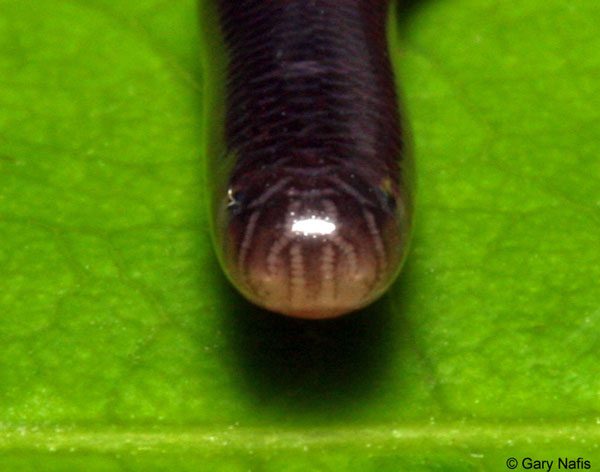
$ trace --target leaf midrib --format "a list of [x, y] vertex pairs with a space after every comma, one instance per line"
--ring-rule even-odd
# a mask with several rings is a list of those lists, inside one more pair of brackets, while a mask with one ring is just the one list
[[79, 427], [39, 427], [33, 426], [5, 427], [0, 431], [0, 451], [23, 450], [52, 451], [79, 451], [109, 452], [189, 450], [222, 449], [253, 450], [296, 449], [338, 447], [389, 449], [408, 449], [418, 445], [432, 450], [459, 445], [463, 447], [482, 448], [504, 444], [511, 447], [525, 444], [529, 447], [533, 445], [580, 443], [600, 444], [600, 424], [596, 419], [578, 424], [559, 422], [511, 424], [458, 422], [428, 425], [414, 425], [347, 428], [307, 428], [289, 429], [241, 427], [233, 426], [221, 428], [184, 427], [180, 428], [170, 427], [152, 431], [153, 427], [144, 428], [108, 427], [85, 428]]

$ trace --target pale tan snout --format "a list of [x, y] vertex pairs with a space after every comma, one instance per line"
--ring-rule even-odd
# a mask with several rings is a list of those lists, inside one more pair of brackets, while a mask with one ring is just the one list
[[377, 283], [377, 264], [371, 254], [360, 253], [352, 244], [338, 236], [333, 235], [328, 237], [322, 236], [313, 239], [309, 236], [294, 237], [286, 241], [278, 241], [271, 250], [265, 265], [253, 266], [248, 275], [248, 283], [252, 290], [250, 296], [258, 304], [270, 310], [292, 316], [307, 318], [328, 318], [338, 316], [365, 306], [373, 299], [372, 291]]
[[246, 248], [247, 268], [242, 286], [245, 294], [251, 301], [269, 310], [292, 316], [306, 318], [331, 318], [359, 309], [367, 305], [380, 295], [386, 284], [386, 256], [383, 242], [377, 230], [369, 219], [354, 228], [335, 219], [336, 212], [330, 211], [325, 215], [290, 211], [286, 222], [275, 238], [272, 233], [261, 238], [257, 236], [254, 246]]

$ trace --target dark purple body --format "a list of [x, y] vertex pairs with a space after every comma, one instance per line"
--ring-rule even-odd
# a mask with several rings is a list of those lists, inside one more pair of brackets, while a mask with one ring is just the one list
[[[229, 59], [225, 139], [229, 158], [234, 160], [228, 184], [229, 200], [218, 218], [225, 239], [223, 260], [229, 276], [248, 298], [270, 309], [297, 316], [314, 317], [334, 316], [363, 306], [379, 296], [393, 280], [405, 255], [412, 211], [402, 128], [386, 39], [388, 0], [218, 0], [221, 26]], [[322, 229], [305, 223], [310, 220], [320, 220]]]

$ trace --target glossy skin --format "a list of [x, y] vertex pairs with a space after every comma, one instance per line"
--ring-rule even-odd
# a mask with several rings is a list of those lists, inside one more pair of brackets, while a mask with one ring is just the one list
[[213, 212], [216, 248], [228, 277], [249, 300], [267, 309], [287, 315], [308, 318], [326, 318], [338, 316], [366, 306], [380, 296], [396, 277], [405, 256], [410, 231], [412, 207], [409, 179], [410, 167], [404, 143], [393, 77], [387, 51], [385, 28], [389, 2], [382, 0], [215, 0], [228, 59], [227, 97], [224, 124], [226, 182], [217, 187]]

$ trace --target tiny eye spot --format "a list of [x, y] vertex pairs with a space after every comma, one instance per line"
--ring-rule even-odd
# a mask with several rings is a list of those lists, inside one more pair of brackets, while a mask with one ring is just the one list
[[232, 188], [229, 188], [227, 194], [227, 203], [226, 207], [234, 216], [240, 213], [243, 207], [244, 195], [241, 191], [236, 191]]
[[232, 188], [229, 188], [227, 192], [227, 206], [228, 208], [236, 204], [236, 201], [235, 194]]
[[397, 207], [397, 201], [394, 195], [390, 193], [387, 193], [386, 196], [386, 203], [388, 207], [391, 211], [395, 211]]
[[397, 201], [395, 196], [392, 192], [388, 191], [378, 188], [376, 193], [379, 200], [382, 206], [391, 212], [395, 212], [397, 205]]

